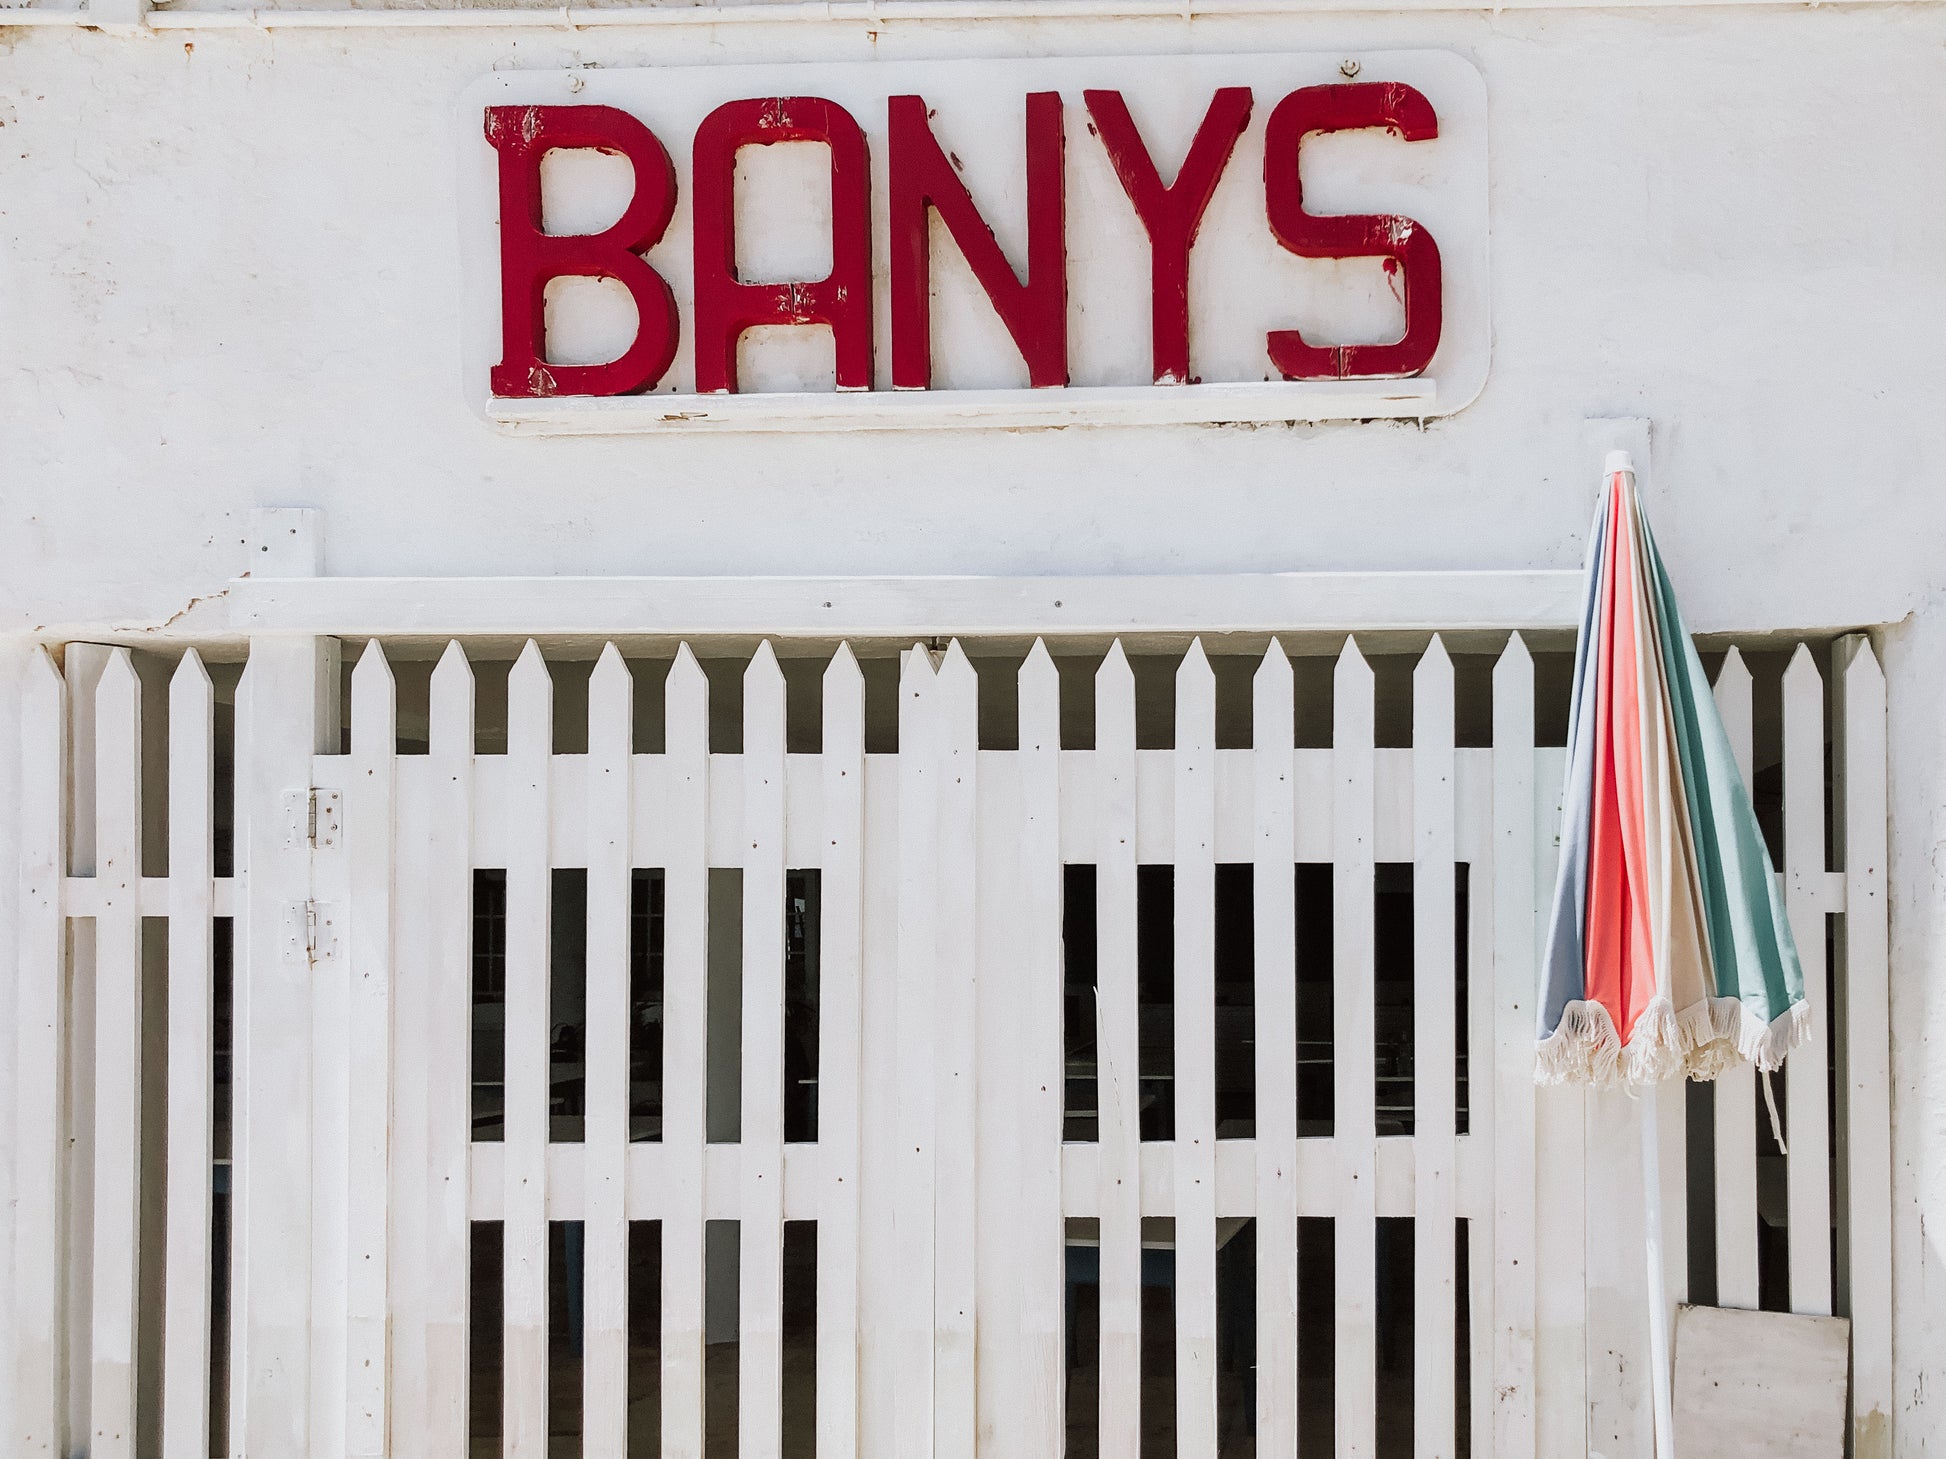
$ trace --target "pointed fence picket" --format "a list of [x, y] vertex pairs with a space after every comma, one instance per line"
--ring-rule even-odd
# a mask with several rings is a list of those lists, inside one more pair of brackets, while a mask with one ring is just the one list
[[347, 891], [358, 916], [347, 919], [347, 1198], [345, 1371], [347, 1453], [354, 1459], [380, 1459], [388, 1453], [388, 1329], [392, 1309], [390, 1235], [388, 1217], [394, 1122], [397, 899], [397, 714], [395, 681], [380, 644], [371, 642], [352, 674], [350, 776], [345, 787]]
[[1060, 694], [1058, 671], [1044, 644], [1037, 642], [1020, 672], [1018, 717], [1019, 813], [1013, 899], [1005, 919], [1015, 981], [1017, 1056], [1014, 1148], [1018, 1174], [1018, 1336], [1013, 1339], [1020, 1452], [1051, 1455], [1063, 1452], [1065, 1431], [1064, 1382], [1065, 1235], [1062, 1199], [1062, 1156], [1066, 1069], [1063, 1027]]
[[67, 1276], [70, 1260], [67, 1184], [69, 984], [67, 883], [69, 773], [67, 684], [46, 650], [37, 650], [26, 668], [20, 695], [21, 729], [20, 876], [14, 1103], [16, 1157], [14, 1251], [3, 1254], [15, 1293], [16, 1370], [11, 1376], [18, 1433], [7, 1438], [26, 1459], [65, 1459], [69, 1447], [64, 1349], [68, 1340]]
[[1829, 1108], [1828, 1095], [1829, 1044], [1827, 1031], [1830, 985], [1826, 946], [1825, 747], [1824, 683], [1807, 647], [1799, 645], [1783, 677], [1784, 775], [1784, 876], [1787, 910], [1803, 968], [1807, 995], [1814, 1011], [1809, 1038], [1787, 1059], [1784, 1074], [1787, 1092], [1787, 1187], [1790, 1308], [1797, 1313], [1824, 1315], [1832, 1311]]
[[665, 685], [665, 774], [659, 804], [648, 796], [646, 809], [659, 812], [665, 890], [663, 1054], [662, 1305], [660, 1400], [662, 1453], [669, 1459], [702, 1459], [704, 1448], [704, 1309], [707, 987], [710, 794], [708, 680], [687, 645], [678, 654]]
[[609, 644], [598, 661], [589, 686], [587, 788], [583, 811], [588, 829], [586, 935], [584, 1267], [582, 1322], [584, 1448], [591, 1454], [628, 1453], [628, 1259], [627, 1168], [632, 1128], [630, 947], [633, 870], [632, 679], [619, 651]]
[[1891, 1459], [1893, 1396], [1890, 1066], [1886, 855], [1887, 735], [1885, 678], [1864, 634], [1840, 638], [1834, 654], [1833, 797], [1845, 883], [1842, 954], [1843, 996], [1835, 1006], [1843, 1033], [1845, 1118], [1839, 1124], [1843, 1155], [1838, 1169], [1845, 1201], [1839, 1225], [1847, 1306], [1853, 1322], [1852, 1379], [1853, 1459]]
[[937, 959], [938, 717], [936, 676], [927, 649], [919, 644], [904, 654], [899, 687], [899, 826], [900, 891], [897, 918], [896, 1046], [894, 1060], [898, 1130], [893, 1223], [900, 1283], [895, 1399], [896, 1437], [900, 1453], [932, 1453], [935, 1440], [937, 1306], [934, 1232], [937, 1179], [935, 1151], [937, 1090], [935, 1074]]
[[470, 845], [474, 811], [475, 683], [463, 650], [457, 642], [448, 645], [431, 678], [426, 813], [422, 823], [427, 924], [426, 1017], [426, 1164], [412, 1175], [425, 1180], [424, 1319], [426, 1406], [422, 1421], [427, 1459], [465, 1459], [468, 1454], [471, 1235], [469, 1209], [471, 1163], [473, 1014], [472, 929], [473, 878]]
[[1177, 674], [1174, 768], [1174, 1167], [1174, 1279], [1177, 1451], [1181, 1459], [1215, 1459], [1218, 1450], [1217, 1367], [1217, 1223], [1215, 1017], [1216, 800], [1215, 681], [1200, 641], [1193, 643]]
[[136, 1454], [136, 1341], [138, 1281], [142, 1034], [140, 685], [127, 650], [115, 650], [102, 671], [96, 699], [96, 843], [95, 1150], [90, 1454], [119, 1459]]
[[[1715, 1150], [1714, 1179], [1717, 1301], [1720, 1306], [1755, 1310], [1759, 1303], [1756, 1073], [1746, 1064], [1726, 1071], [1714, 1082], [1713, 1105]], [[1744, 785], [1753, 783], [1753, 688], [1750, 673], [1734, 646], [1726, 655], [1714, 685], [1714, 695]]]
[[1374, 815], [1376, 781], [1374, 675], [1355, 644], [1348, 642], [1335, 667], [1331, 775], [1333, 891], [1334, 1135], [1337, 1157], [1337, 1217], [1335, 1234], [1337, 1435], [1338, 1459], [1372, 1459], [1376, 1452], [1376, 1225], [1377, 1209], [1374, 937], [1376, 860]]
[[774, 653], [766, 642], [753, 657], [744, 676], [741, 851], [743, 860], [740, 1145], [741, 1202], [739, 1212], [739, 1447], [744, 1459], [764, 1459], [781, 1452], [783, 1179], [786, 837], [785, 757], [785, 683]]
[[939, 662], [927, 696], [934, 843], [931, 849], [934, 951], [931, 968], [934, 985], [929, 999], [933, 1022], [934, 1129], [932, 1133], [934, 1292], [934, 1454], [969, 1453], [977, 1444], [975, 1313], [977, 1302], [977, 1120], [976, 883], [979, 774], [977, 743], [978, 684], [974, 669], [956, 641]]
[[1142, 1176], [1139, 995], [1137, 984], [1138, 792], [1134, 677], [1120, 643], [1113, 646], [1095, 678], [1094, 826], [1097, 914], [1094, 1105], [1097, 1116], [1098, 1442], [1103, 1454], [1138, 1453], [1144, 1417], [1141, 1404], [1142, 1290]]
[[[1537, 835], [1533, 663], [1524, 641], [1515, 633], [1494, 667], [1492, 683], [1491, 838], [1470, 865], [1473, 917], [1490, 916], [1491, 964], [1473, 963], [1475, 983], [1490, 1005], [1490, 1036], [1471, 1045], [1469, 1084], [1474, 1091], [1491, 1088], [1491, 1110], [1472, 1109], [1472, 1129], [1491, 1129], [1493, 1206], [1485, 1215], [1492, 1234], [1487, 1280], [1492, 1299], [1492, 1337], [1484, 1370], [1494, 1376], [1490, 1452], [1505, 1459], [1570, 1452], [1559, 1444], [1542, 1446], [1537, 1429], [1539, 1371], [1549, 1352], [1581, 1352], [1581, 1332], [1541, 1334], [1537, 1215], [1545, 1207], [1550, 1226], [1579, 1217], [1578, 1208], [1541, 1201], [1537, 1097], [1528, 1062], [1535, 1033], [1534, 973], [1549, 882], [1535, 845], [1552, 845]], [[1545, 1178], [1550, 1194], [1578, 1179], [1579, 1150], [1549, 1149]], [[1550, 1273], [1555, 1286], [1567, 1288], [1567, 1273]]]
[[824, 818], [819, 844], [821, 910], [818, 1139], [822, 1188], [818, 1210], [816, 1388], [817, 1453], [849, 1455], [859, 1453], [861, 1204], [861, 1051], [863, 1007], [863, 900], [865, 809], [864, 681], [850, 649], [840, 646], [824, 673], [820, 767]]
[[[211, 1267], [215, 1016], [213, 974], [214, 860], [214, 703], [212, 683], [196, 651], [187, 651], [171, 681], [169, 704], [167, 1161], [178, 1177], [166, 1182], [162, 1431], [162, 1459], [206, 1459], [210, 1452], [209, 1415]], [[374, 1202], [382, 1220], [384, 1186], [381, 1168]]]
[[1254, 1040], [1256, 1088], [1256, 1437], [1260, 1454], [1290, 1459], [1298, 1452], [1298, 1062], [1288, 1055], [1299, 1048], [1296, 967], [1295, 689], [1292, 667], [1281, 645], [1273, 641], [1254, 677], [1252, 733]]
[[[134, 1453], [142, 1427], [135, 1339], [151, 1289], [139, 1273], [142, 917], [169, 918], [168, 1157], [160, 1452], [195, 1459], [208, 1448], [214, 919], [237, 914], [238, 1156], [231, 1443], [255, 1456], [303, 1453], [316, 1434], [358, 1459], [461, 1459], [481, 1438], [471, 1397], [474, 1222], [503, 1222], [501, 1402], [494, 1429], [509, 1456], [548, 1452], [551, 1287], [573, 1283], [587, 1459], [622, 1455], [657, 1421], [664, 1455], [704, 1459], [704, 1222], [738, 1222], [739, 1448], [777, 1453], [789, 1409], [783, 1261], [787, 1222], [816, 1221], [816, 1452], [828, 1455], [1058, 1455], [1071, 1420], [1097, 1429], [1101, 1454], [1132, 1454], [1159, 1416], [1143, 1360], [1172, 1362], [1176, 1450], [1215, 1459], [1233, 1444], [1218, 1251], [1254, 1218], [1254, 1382], [1242, 1389], [1257, 1452], [1292, 1459], [1299, 1433], [1299, 1219], [1333, 1223], [1334, 1452], [1370, 1457], [1380, 1435], [1380, 1218], [1412, 1217], [1412, 1449], [1421, 1459], [1483, 1451], [1515, 1457], [1583, 1452], [1592, 1414], [1621, 1453], [1640, 1443], [1639, 1399], [1593, 1349], [1642, 1335], [1596, 1310], [1611, 1245], [1626, 1185], [1603, 1140], [1609, 1103], [1530, 1083], [1533, 966], [1551, 897], [1561, 751], [1534, 745], [1535, 662], [1515, 637], [1493, 667], [1492, 748], [1459, 744], [1455, 663], [1436, 638], [1413, 670], [1411, 749], [1378, 747], [1374, 669], [1354, 642], [1335, 661], [1331, 747], [1297, 749], [1294, 669], [1275, 643], [1254, 667], [1248, 748], [1221, 748], [1213, 662], [1193, 644], [1175, 676], [1173, 749], [1138, 747], [1136, 675], [1118, 643], [1092, 676], [1093, 747], [1062, 747], [1062, 678], [1043, 644], [1018, 668], [1018, 748], [980, 749], [982, 674], [961, 644], [904, 655], [895, 753], [866, 753], [866, 681], [849, 649], [823, 667], [822, 747], [792, 753], [784, 669], [767, 645], [744, 665], [742, 751], [710, 752], [707, 676], [686, 646], [666, 678], [664, 749], [635, 753], [632, 669], [609, 646], [589, 679], [587, 753], [557, 755], [550, 665], [530, 643], [508, 678], [506, 751], [477, 754], [475, 674], [457, 643], [432, 672], [427, 753], [399, 755], [398, 690], [383, 647], [369, 644], [352, 678], [348, 752], [325, 705], [331, 651], [312, 641], [264, 640], [238, 698], [238, 877], [215, 876], [214, 689], [192, 654], [170, 686], [167, 879], [141, 876], [140, 683], [126, 652], [71, 652], [72, 688], [44, 654], [29, 663], [19, 700], [23, 770], [15, 1250], [17, 1450], [54, 1459], [86, 1428], [94, 1454]], [[1817, 1008], [1841, 998], [1835, 1273], [1823, 1033], [1787, 1072], [1791, 1305], [1848, 1308], [1857, 1323], [1855, 1447], [1867, 1459], [1890, 1453], [1890, 1178], [1886, 1022], [1884, 680], [1867, 645], [1848, 639], [1832, 659], [1831, 804], [1840, 874], [1826, 872], [1824, 677], [1802, 651], [1784, 678], [1785, 888]], [[1299, 1132], [1296, 867], [1332, 864], [1333, 1116], [1328, 1133]], [[1250, 865], [1255, 1128], [1218, 1125], [1216, 888], [1220, 863]], [[1757, 1298], [1756, 1083], [1734, 1075], [1716, 1088], [1715, 1262], [1724, 1301]], [[707, 1145], [710, 870], [742, 871], [740, 1138]], [[1174, 1138], [1144, 1140], [1143, 993], [1137, 978], [1139, 866], [1172, 867]], [[816, 1143], [785, 1144], [786, 885], [797, 869], [818, 876]], [[558, 1131], [550, 1004], [557, 872], [587, 873], [585, 1123], [579, 1143]], [[478, 869], [506, 873], [505, 1140], [474, 1127], [474, 885]], [[1378, 865], [1412, 864], [1410, 1125], [1376, 1061]], [[659, 872], [664, 912], [661, 1121], [635, 1114], [632, 885]], [[1093, 868], [1096, 980], [1065, 992], [1064, 866]], [[661, 1223], [660, 1334], [631, 1332], [629, 1231]], [[1074, 1285], [1098, 1285], [1096, 1370], [1085, 1413], [1065, 1411]], [[1732, 652], [1715, 689], [1746, 775], [1751, 745], [1750, 676]], [[342, 796], [342, 828], [292, 821], [306, 764], [321, 795]], [[1144, 1280], [1172, 1283], [1174, 1343], [1143, 1332]], [[548, 1270], [553, 1222], [582, 1222], [566, 1271]], [[1824, 925], [1837, 913], [1839, 961], [1826, 967]]]
[[1455, 742], [1453, 665], [1436, 636], [1414, 671], [1413, 740], [1413, 1147], [1415, 1158], [1414, 1217], [1414, 1459], [1452, 1459], [1455, 1454], [1456, 1316], [1457, 1125], [1456, 1121], [1458, 993], [1456, 958]]

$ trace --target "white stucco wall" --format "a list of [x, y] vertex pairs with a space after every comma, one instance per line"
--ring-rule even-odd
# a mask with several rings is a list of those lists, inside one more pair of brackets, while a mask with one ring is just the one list
[[[1836, 5], [1132, 22], [762, 27], [567, 34], [202, 32], [139, 37], [0, 30], [0, 634], [60, 637], [164, 622], [238, 572], [247, 513], [261, 504], [322, 507], [332, 574], [1060, 573], [1577, 565], [1599, 464], [1584, 452], [1588, 416], [1647, 416], [1656, 431], [1651, 512], [1694, 625], [1701, 630], [1878, 626], [1891, 686], [1900, 1454], [1946, 1450], [1946, 1416], [1923, 1400], [1946, 1373], [1946, 1003], [1936, 976], [1946, 955], [1946, 763], [1937, 728], [1946, 698], [1946, 459], [1936, 420], [1946, 372], [1936, 321], [1946, 314], [1946, 8]], [[1491, 112], [1492, 372], [1476, 404], [1432, 425], [1067, 430], [1059, 432], [521, 440], [495, 435], [461, 397], [455, 98], [493, 68], [832, 59], [1431, 47], [1463, 51], [1485, 75]], [[223, 631], [220, 602], [176, 624]], [[0, 818], [16, 771], [6, 752]]]

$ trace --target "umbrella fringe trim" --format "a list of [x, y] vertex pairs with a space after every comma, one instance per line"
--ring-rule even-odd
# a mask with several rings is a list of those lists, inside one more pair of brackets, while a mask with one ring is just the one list
[[1736, 997], [1704, 998], [1678, 1012], [1669, 998], [1655, 998], [1640, 1014], [1628, 1046], [1624, 1048], [1608, 1008], [1593, 999], [1568, 1002], [1553, 1033], [1536, 1044], [1536, 1082], [1545, 1085], [1579, 1083], [1603, 1087], [1639, 1087], [1677, 1075], [1709, 1081], [1744, 1061], [1767, 1073], [1780, 1067], [1789, 1051], [1810, 1036], [1811, 1016], [1808, 1002], [1801, 1001], [1768, 1023]]

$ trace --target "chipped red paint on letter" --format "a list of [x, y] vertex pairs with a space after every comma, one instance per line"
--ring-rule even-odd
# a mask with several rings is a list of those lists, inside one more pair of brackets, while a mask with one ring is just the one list
[[[670, 286], [639, 255], [662, 238], [674, 211], [677, 185], [667, 153], [655, 135], [638, 119], [616, 108], [594, 105], [490, 106], [485, 115], [485, 136], [498, 154], [503, 345], [501, 359], [489, 376], [493, 396], [510, 398], [564, 395], [602, 396], [635, 393], [654, 387], [674, 359], [680, 329]], [[607, 363], [584, 365], [549, 364], [545, 355], [545, 294], [549, 281], [564, 277], [608, 278], [628, 288], [639, 314], [635, 338], [621, 356]], [[543, 230], [541, 161], [553, 149], [595, 149], [627, 158], [634, 170], [635, 190], [619, 222], [596, 234], [554, 235]]]
[[[869, 390], [872, 385], [872, 269], [868, 144], [857, 122], [843, 107], [822, 98], [791, 97], [732, 101], [714, 109], [698, 128], [693, 147], [696, 389], [703, 394], [737, 391], [737, 341], [743, 330], [758, 325], [828, 324], [834, 336], [838, 390]], [[830, 147], [832, 270], [823, 280], [744, 284], [737, 278], [734, 181], [737, 152], [743, 146], [799, 141], [820, 142]]]
[[893, 96], [888, 100], [890, 252], [893, 385], [901, 389], [930, 389], [930, 213], [938, 212], [1026, 362], [1032, 387], [1054, 387], [1068, 384], [1063, 126], [1061, 98], [1057, 92], [1036, 92], [1026, 98], [1028, 265], [1025, 281], [1017, 275], [930, 128], [926, 103], [915, 95]]
[[1152, 373], [1156, 384], [1179, 384], [1189, 379], [1188, 310], [1188, 258], [1210, 198], [1250, 117], [1253, 93], [1246, 87], [1230, 87], [1217, 90], [1173, 184], [1165, 185], [1119, 91], [1085, 90], [1087, 108], [1115, 170], [1150, 239], [1152, 284]]
[[1266, 207], [1271, 229], [1282, 246], [1300, 256], [1312, 258], [1383, 257], [1388, 272], [1397, 274], [1405, 305], [1405, 333], [1391, 344], [1320, 346], [1307, 343], [1296, 329], [1269, 332], [1268, 345], [1271, 361], [1286, 379], [1389, 378], [1414, 376], [1426, 370], [1437, 350], [1442, 328], [1441, 254], [1433, 237], [1415, 220], [1394, 215], [1314, 215], [1304, 210], [1299, 172], [1299, 151], [1304, 137], [1315, 133], [1384, 128], [1412, 142], [1438, 136], [1437, 115], [1421, 93], [1408, 85], [1387, 82], [1307, 87], [1287, 95], [1270, 115], [1265, 136]]

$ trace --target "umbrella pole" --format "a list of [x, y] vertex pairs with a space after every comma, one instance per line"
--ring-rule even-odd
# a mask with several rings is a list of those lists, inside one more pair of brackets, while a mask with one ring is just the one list
[[1675, 1459], [1672, 1391], [1671, 1324], [1664, 1259], [1664, 1233], [1661, 1189], [1659, 1123], [1654, 1092], [1646, 1089], [1636, 1097], [1641, 1123], [1645, 1224], [1645, 1246], [1655, 1451], [1657, 1459]]

